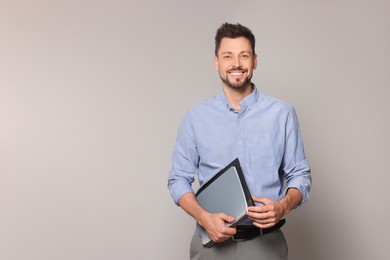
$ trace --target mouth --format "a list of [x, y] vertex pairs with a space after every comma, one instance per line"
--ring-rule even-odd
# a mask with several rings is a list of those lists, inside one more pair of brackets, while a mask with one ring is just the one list
[[232, 69], [234, 70], [229, 70], [228, 73], [229, 74], [233, 76], [234, 77], [240, 77], [244, 75], [245, 72], [246, 74], [246, 70]]
[[231, 75], [239, 75], [243, 74], [243, 72], [230, 72]]

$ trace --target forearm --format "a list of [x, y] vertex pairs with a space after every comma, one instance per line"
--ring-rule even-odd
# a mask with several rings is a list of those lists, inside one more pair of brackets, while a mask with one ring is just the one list
[[281, 204], [283, 208], [284, 214], [282, 215], [286, 215], [299, 205], [303, 198], [302, 194], [301, 193], [298, 189], [294, 188], [289, 188], [285, 196], [279, 201]]
[[207, 214], [210, 214], [204, 209], [203, 209], [197, 201], [194, 194], [190, 192], [188, 192], [183, 195], [179, 200], [179, 206], [186, 212], [190, 215], [201, 225], [203, 225], [203, 220], [202, 222], [203, 217]]

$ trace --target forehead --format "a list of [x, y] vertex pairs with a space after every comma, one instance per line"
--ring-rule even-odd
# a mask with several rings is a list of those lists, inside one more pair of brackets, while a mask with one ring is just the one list
[[226, 37], [221, 40], [220, 47], [218, 51], [218, 53], [228, 52], [232, 52], [236, 53], [247, 51], [251, 53], [252, 53], [252, 48], [250, 43], [248, 39], [244, 37], [232, 38], [226, 38]]

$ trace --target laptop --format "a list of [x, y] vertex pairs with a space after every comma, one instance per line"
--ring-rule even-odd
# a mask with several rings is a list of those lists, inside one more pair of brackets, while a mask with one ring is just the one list
[[[213, 213], [224, 213], [235, 218], [234, 223], [226, 223], [227, 226], [234, 227], [248, 220], [247, 214], [247, 206], [255, 206], [245, 180], [240, 164], [239, 159], [237, 158], [219, 172], [199, 189], [196, 194], [196, 198], [199, 204], [207, 211]], [[208, 236], [204, 228], [199, 225], [198, 226], [202, 239], [203, 245], [211, 247], [214, 243]]]

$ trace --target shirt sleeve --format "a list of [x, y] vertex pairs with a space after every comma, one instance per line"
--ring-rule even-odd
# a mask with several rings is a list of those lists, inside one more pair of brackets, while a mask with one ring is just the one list
[[309, 198], [309, 192], [312, 184], [311, 171], [305, 154], [300, 130], [297, 116], [294, 108], [292, 108], [288, 116], [286, 123], [286, 134], [285, 151], [282, 164], [282, 169], [284, 173], [284, 177], [287, 183], [286, 192], [290, 188], [294, 188], [298, 189], [301, 193], [303, 197], [302, 201], [298, 206], [304, 204]]
[[199, 157], [197, 151], [194, 132], [192, 127], [190, 123], [190, 115], [188, 112], [180, 124], [177, 136], [176, 143], [172, 156], [172, 167], [169, 174], [168, 181], [168, 188], [172, 197], [174, 201], [177, 205], [181, 197], [186, 193], [190, 192], [194, 192], [192, 188], [192, 183], [194, 182], [195, 176], [198, 166], [199, 161]]

